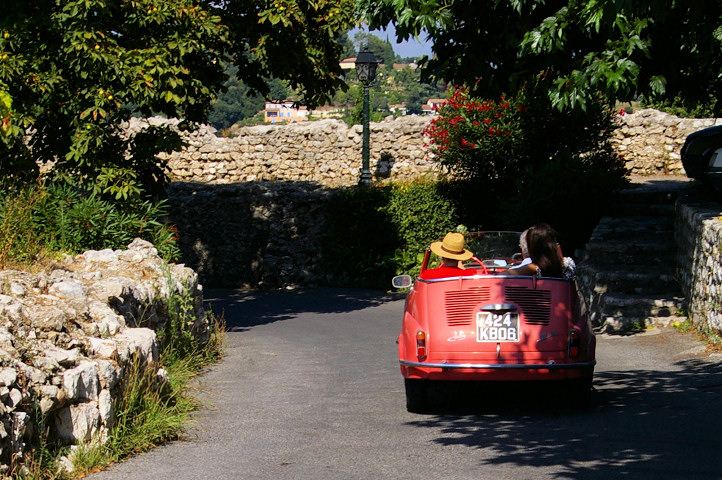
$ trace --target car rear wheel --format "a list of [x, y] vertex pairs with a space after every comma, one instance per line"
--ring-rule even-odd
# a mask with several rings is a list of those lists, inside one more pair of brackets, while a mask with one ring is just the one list
[[592, 377], [586, 377], [577, 379], [569, 380], [567, 384], [567, 392], [574, 408], [581, 410], [585, 410], [590, 408], [592, 403]]
[[411, 379], [405, 378], [405, 384], [406, 400], [407, 410], [412, 413], [427, 413], [430, 408], [428, 393], [429, 380]]

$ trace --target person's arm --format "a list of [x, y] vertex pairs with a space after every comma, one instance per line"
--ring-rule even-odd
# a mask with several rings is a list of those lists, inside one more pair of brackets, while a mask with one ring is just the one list
[[522, 275], [535, 276], [538, 270], [538, 266], [532, 262], [527, 264], [513, 269], [508, 269], [506, 273], [513, 275]]

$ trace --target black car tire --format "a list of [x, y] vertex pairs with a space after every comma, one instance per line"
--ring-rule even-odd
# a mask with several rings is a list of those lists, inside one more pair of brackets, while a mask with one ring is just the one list
[[405, 378], [405, 386], [407, 411], [414, 413], [427, 413], [430, 409], [430, 405], [428, 393], [429, 380], [411, 379]]
[[590, 408], [592, 404], [592, 394], [593, 390], [592, 385], [592, 377], [586, 377], [567, 381], [567, 386], [566, 384], [569, 399], [573, 408], [579, 410], [586, 410]]

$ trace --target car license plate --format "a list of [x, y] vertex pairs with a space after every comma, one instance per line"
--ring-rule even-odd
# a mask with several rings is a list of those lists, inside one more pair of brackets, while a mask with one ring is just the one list
[[488, 312], [477, 312], [477, 342], [519, 342], [519, 318], [518, 313], [510, 313], [499, 314]]

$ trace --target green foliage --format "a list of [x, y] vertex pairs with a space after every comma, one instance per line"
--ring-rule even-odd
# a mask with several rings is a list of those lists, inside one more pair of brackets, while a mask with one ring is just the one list
[[[81, 0], [58, 2], [47, 0], [32, 0], [20, 3], [0, 18], [0, 96], [6, 99], [0, 141], [3, 175], [16, 178], [35, 177], [38, 168], [27, 168], [36, 161], [53, 162], [55, 173], [81, 179], [93, 179], [106, 166], [111, 168], [103, 172], [106, 177], [114, 171], [120, 174], [110, 181], [118, 187], [114, 194], [126, 195], [128, 187], [118, 185], [129, 169], [138, 171], [138, 178], [130, 179], [131, 183], [151, 181], [142, 170], [157, 170], [155, 154], [163, 150], [162, 134], [147, 134], [134, 145], [121, 137], [120, 124], [136, 113], [147, 115], [154, 113], [196, 121], [204, 120], [214, 93], [224, 78], [219, 62], [227, 46], [228, 30], [221, 25], [221, 17], [199, 7], [194, 0], [151, 1]], [[33, 132], [27, 149], [25, 137], [30, 128]]]
[[456, 225], [456, 208], [453, 202], [445, 196], [443, 186], [430, 182], [413, 182], [374, 187], [357, 187], [337, 191], [329, 201], [327, 208], [327, 234], [325, 239], [322, 269], [329, 275], [330, 284], [357, 287], [386, 288], [394, 274], [418, 272], [420, 256], [431, 241], [454, 229]]
[[445, 185], [432, 182], [416, 182], [412, 183], [400, 183], [392, 185], [388, 203], [384, 208], [397, 233], [401, 245], [394, 251], [393, 256], [397, 274], [407, 273], [413, 275], [418, 274], [423, 253], [430, 243], [441, 237], [448, 232], [455, 230], [457, 224], [456, 204], [444, 194]]
[[[493, 98], [541, 77], [547, 80], [548, 96], [556, 107], [585, 107], [596, 102], [600, 92], [611, 105], [615, 100], [630, 101], [640, 94], [656, 100], [669, 100], [677, 97], [703, 104], [710, 97], [719, 98], [722, 91], [722, 19], [718, 0], [703, 0], [690, 7], [689, 3], [670, 0], [643, 2], [628, 0], [570, 0], [559, 2], [544, 2], [537, 0], [518, 0], [483, 2], [464, 0], [363, 0], [359, 3], [371, 29], [382, 28], [390, 22], [394, 24], [398, 41], [425, 34], [433, 41], [433, 58], [428, 61], [425, 75], [459, 84], [482, 80], [476, 87], [483, 97]], [[722, 105], [715, 105], [718, 115]]]
[[229, 27], [231, 44], [230, 54], [239, 68], [239, 78], [254, 91], [266, 97], [271, 90], [266, 80], [272, 77], [289, 82], [287, 86], [298, 94], [303, 103], [312, 108], [328, 102], [336, 90], [346, 88], [339, 62], [345, 52], [338, 36], [348, 31], [356, 21], [356, 0], [239, 0], [222, 4], [223, 19]]
[[717, 109], [717, 98], [711, 96], [705, 101], [700, 101], [690, 100], [685, 102], [679, 96], [671, 100], [649, 101], [642, 99], [641, 103], [643, 108], [653, 108], [681, 118], [692, 118], [696, 119], [705, 118], [715, 118], [719, 112]]
[[125, 248], [136, 236], [152, 242], [164, 258], [171, 260], [179, 258], [180, 251], [176, 244], [174, 227], [163, 222], [167, 207], [164, 201], [152, 202], [144, 199], [130, 204], [113, 202], [94, 192], [90, 192], [64, 184], [52, 184], [47, 187], [40, 186], [26, 187], [20, 190], [7, 189], [0, 194], [0, 266], [15, 263], [29, 264], [53, 252], [76, 254], [88, 249]]
[[[228, 64], [224, 69], [229, 78], [224, 84], [223, 89], [218, 95], [217, 100], [213, 103], [208, 122], [220, 131], [244, 120], [251, 119], [259, 112], [264, 110], [265, 100], [262, 96], [254, 92], [238, 78], [238, 68]], [[275, 100], [285, 100], [290, 95], [285, 83], [277, 79], [269, 79], [269, 98]]]
[[232, 58], [238, 68], [236, 77], [250, 93], [269, 95], [274, 91], [273, 77], [287, 82], [302, 102], [313, 106], [324, 102], [337, 90], [345, 86], [338, 60], [343, 47], [337, 42], [338, 33], [348, 31], [355, 17], [354, 1], [285, 0], [213, 2], [202, 0], [72, 0], [60, 2], [52, 0], [30, 0], [17, 3], [0, 17], [0, 173], [5, 179], [24, 182], [38, 179], [38, 163], [52, 163], [55, 177], [94, 185], [100, 192], [126, 199], [141, 191], [157, 196], [166, 181], [165, 167], [155, 155], [181, 146], [170, 141], [173, 133], [154, 126], [129, 139], [121, 125], [132, 117], [156, 115], [183, 119], [190, 124], [206, 121], [213, 101], [227, 77], [224, 67]]

